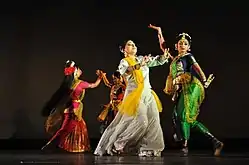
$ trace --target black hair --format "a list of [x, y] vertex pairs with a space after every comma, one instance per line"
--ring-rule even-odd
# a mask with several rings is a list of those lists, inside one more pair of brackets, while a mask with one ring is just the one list
[[119, 48], [122, 53], [124, 53], [124, 50], [126, 45], [129, 40], [124, 40], [126, 41], [122, 41], [124, 42], [120, 44]]
[[[42, 115], [45, 116], [49, 116], [51, 112], [55, 110], [58, 106], [65, 104], [70, 101], [70, 97], [71, 87], [74, 81], [74, 74], [69, 74], [71, 75], [65, 75], [62, 82], [60, 86], [52, 96], [48, 102], [45, 105], [42, 110]], [[75, 62], [72, 61], [67, 61], [64, 67], [64, 69], [70, 67], [71, 64]], [[78, 67], [74, 65], [74, 67], [75, 67], [77, 68]]]
[[119, 71], [115, 71], [113, 74], [114, 77], [120, 78], [121, 76], [120, 72]]
[[190, 35], [186, 33], [183, 33], [179, 34], [176, 38], [176, 43], [178, 43], [183, 37], [189, 42], [190, 46], [192, 41]]

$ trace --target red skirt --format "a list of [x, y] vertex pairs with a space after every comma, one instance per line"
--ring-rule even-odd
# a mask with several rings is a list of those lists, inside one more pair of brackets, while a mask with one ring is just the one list
[[59, 142], [58, 146], [63, 149], [69, 152], [82, 152], [89, 151], [90, 149], [90, 143], [89, 141], [87, 127], [85, 122], [83, 119], [83, 118], [79, 121], [76, 116], [72, 113], [65, 113], [64, 115], [64, 119], [61, 127], [55, 134], [50, 141], [58, 137], [59, 138]]

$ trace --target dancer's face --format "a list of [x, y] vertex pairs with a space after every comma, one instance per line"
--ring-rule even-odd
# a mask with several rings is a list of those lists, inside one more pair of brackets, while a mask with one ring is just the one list
[[180, 39], [176, 45], [175, 44], [177, 51], [178, 49], [178, 53], [181, 54], [188, 53], [186, 52], [190, 50], [190, 45], [187, 39], [181, 39], [181, 41]]
[[113, 75], [112, 78], [113, 78], [113, 82], [115, 85], [120, 83], [120, 79], [116, 77]]
[[132, 40], [130, 40], [126, 43], [124, 51], [126, 55], [136, 55], [137, 51], [137, 48], [135, 44]]
[[82, 75], [82, 70], [79, 68], [78, 67], [76, 73], [75, 77], [78, 78]]

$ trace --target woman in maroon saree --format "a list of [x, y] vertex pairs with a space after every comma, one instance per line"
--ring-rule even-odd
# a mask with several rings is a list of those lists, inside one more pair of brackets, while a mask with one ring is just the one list
[[67, 61], [64, 70], [65, 77], [63, 82], [61, 86], [58, 91], [54, 94], [52, 98], [47, 104], [45, 108], [51, 112], [45, 124], [46, 132], [54, 134], [49, 141], [42, 149], [53, 141], [58, 139], [58, 146], [63, 149], [69, 152], [84, 152], [90, 150], [90, 145], [86, 123], [82, 117], [83, 105], [81, 101], [84, 99], [85, 89], [89, 88], [93, 88], [97, 87], [100, 83], [103, 75], [102, 71], [97, 70], [96, 75], [97, 73], [98, 77], [95, 83], [89, 83], [85, 81], [79, 79], [82, 73], [79, 67], [77, 67], [73, 61]]

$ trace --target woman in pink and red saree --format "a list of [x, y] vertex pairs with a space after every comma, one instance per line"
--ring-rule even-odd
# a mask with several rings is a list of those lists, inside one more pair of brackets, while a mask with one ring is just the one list
[[95, 83], [89, 83], [85, 81], [79, 79], [82, 74], [81, 69], [72, 61], [68, 60], [65, 65], [64, 72], [65, 76], [62, 84], [55, 94], [52, 97], [50, 101], [46, 104], [45, 109], [50, 112], [45, 124], [46, 132], [54, 135], [52, 137], [49, 141], [42, 149], [55, 140], [60, 148], [69, 152], [81, 152], [90, 151], [90, 145], [87, 128], [86, 124], [82, 116], [83, 106], [82, 100], [84, 99], [85, 89], [91, 88], [95, 88], [101, 83], [103, 73], [98, 69], [96, 73], [98, 77]]

